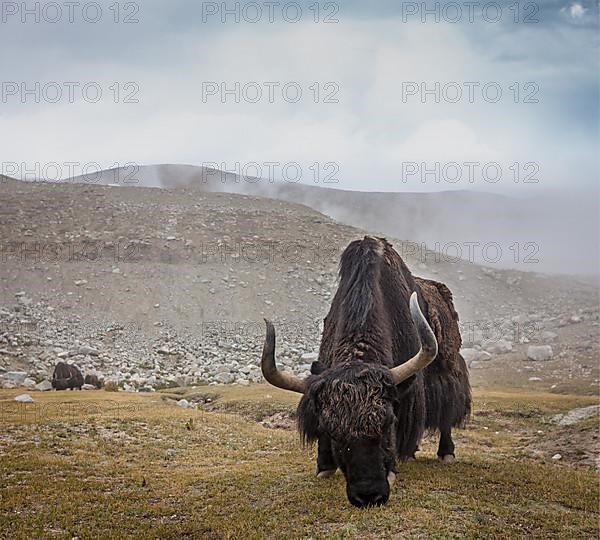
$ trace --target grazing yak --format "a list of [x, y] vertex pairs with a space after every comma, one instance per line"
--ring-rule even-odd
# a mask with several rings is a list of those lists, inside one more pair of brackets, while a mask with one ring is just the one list
[[467, 367], [460, 353], [461, 339], [451, 293], [443, 283], [414, 277], [390, 243], [386, 239], [367, 236], [349, 244], [341, 256], [338, 288], [324, 325], [318, 360], [312, 364], [311, 375], [304, 379], [277, 369], [275, 361], [275, 331], [271, 322], [266, 320], [266, 334], [261, 365], [264, 378], [275, 386], [303, 394], [297, 410], [298, 428], [306, 442], [318, 441], [317, 477], [332, 476], [338, 467], [345, 476], [347, 496], [352, 504], [359, 507], [386, 504], [396, 471], [396, 460], [412, 460], [425, 431], [440, 431], [438, 458], [446, 463], [454, 460], [454, 446], [450, 429], [463, 426], [471, 411], [471, 394]]
[[97, 375], [93, 374], [87, 374], [85, 377], [84, 383], [87, 384], [94, 386], [96, 389], [100, 389], [102, 386], [102, 382]]
[[84, 379], [80, 370], [74, 365], [70, 365], [60, 361], [55, 367], [52, 379], [52, 387], [56, 390], [77, 389], [81, 390], [84, 383]]

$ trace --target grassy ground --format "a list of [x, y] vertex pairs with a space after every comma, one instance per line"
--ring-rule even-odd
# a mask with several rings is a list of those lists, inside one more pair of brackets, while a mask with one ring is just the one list
[[[34, 393], [35, 404], [18, 404], [12, 401], [15, 391], [0, 391], [0, 534], [2, 538], [350, 538], [506, 538], [510, 537], [567, 538], [598, 538], [599, 475], [594, 468], [574, 465], [582, 449], [564, 449], [564, 460], [553, 462], [550, 441], [569, 440], [569, 431], [547, 422], [551, 415], [596, 402], [593, 398], [487, 389], [476, 395], [476, 408], [470, 427], [456, 436], [458, 462], [445, 466], [434, 460], [435, 439], [426, 439], [416, 462], [400, 466], [397, 483], [386, 507], [359, 511], [346, 501], [343, 478], [338, 474], [330, 480], [317, 480], [314, 476], [314, 449], [304, 449], [293, 430], [267, 429], [256, 421], [293, 412], [298, 396], [263, 386], [189, 389], [184, 397], [198, 401], [212, 400], [203, 406], [211, 411], [178, 408], [167, 394], [129, 394], [99, 391]], [[597, 432], [597, 418], [586, 427]]]

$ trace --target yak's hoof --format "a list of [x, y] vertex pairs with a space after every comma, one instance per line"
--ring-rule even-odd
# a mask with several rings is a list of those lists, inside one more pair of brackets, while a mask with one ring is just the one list
[[319, 471], [318, 468], [316, 472], [316, 477], [319, 479], [332, 477], [336, 472], [336, 469], [326, 470]]
[[413, 454], [412, 456], [401, 456], [400, 460], [404, 463], [417, 461], [416, 460], [416, 458]]
[[387, 476], [387, 480], [390, 488], [391, 487], [395, 484], [394, 483], [396, 478], [396, 475], [394, 471], [390, 471]]
[[438, 460], [444, 463], [453, 463], [456, 459], [454, 455], [455, 454], [445, 454], [447, 455], [439, 456], [438, 455]]

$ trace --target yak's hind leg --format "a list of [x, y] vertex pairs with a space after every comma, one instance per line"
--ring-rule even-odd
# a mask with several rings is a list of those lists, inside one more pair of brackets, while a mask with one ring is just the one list
[[445, 462], [454, 461], [454, 445], [450, 431], [454, 427], [463, 427], [470, 414], [471, 408], [471, 392], [466, 363], [460, 353], [462, 343], [458, 321], [458, 315], [455, 311], [450, 290], [443, 284], [430, 280], [415, 278], [427, 303], [427, 316], [438, 342], [438, 355], [432, 364], [425, 368], [425, 380], [427, 411], [426, 429], [430, 431], [439, 430], [441, 435], [438, 450], [438, 457]]
[[471, 406], [470, 388], [466, 377], [460, 373], [457, 375], [450, 372], [442, 373], [429, 372], [427, 386], [427, 419], [426, 428], [430, 431], [439, 430], [440, 436], [437, 457], [444, 462], [453, 462], [455, 457], [455, 447], [451, 433], [453, 427], [463, 427], [465, 422], [469, 415]]
[[316, 472], [317, 478], [326, 478], [334, 475], [336, 471], [337, 467], [333, 456], [330, 437], [324, 435], [318, 438], [318, 448]]
[[454, 452], [455, 446], [451, 434], [451, 428], [441, 429], [439, 444], [437, 454], [439, 460], [448, 463], [454, 462], [455, 458]]
[[465, 422], [469, 415], [471, 406], [469, 382], [462, 381], [451, 375], [445, 375], [430, 379], [428, 387], [427, 430], [439, 430], [440, 436], [437, 457], [444, 462], [452, 462], [455, 458], [455, 447], [452, 437], [452, 427], [463, 427]]

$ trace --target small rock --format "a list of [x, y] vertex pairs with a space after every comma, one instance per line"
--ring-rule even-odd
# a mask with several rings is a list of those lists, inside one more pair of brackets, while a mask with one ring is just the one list
[[234, 381], [234, 377], [231, 373], [227, 372], [221, 372], [223, 373], [218, 373], [214, 378], [215, 381], [221, 384], [230, 384]]
[[189, 408], [190, 406], [190, 404], [188, 400], [184, 399], [180, 399], [180, 400], [176, 402], [177, 406], [184, 408]]
[[579, 408], [574, 409], [565, 414], [559, 414], [552, 417], [551, 421], [561, 426], [569, 426], [591, 417], [596, 414], [600, 413], [600, 405], [592, 405], [587, 407]]
[[484, 367], [484, 366], [485, 365], [478, 361], [471, 361], [471, 362], [468, 367], [471, 369], [480, 369]]
[[547, 345], [543, 345], [541, 346], [529, 346], [527, 352], [527, 358], [534, 361], [546, 361], [551, 359], [553, 355], [553, 351], [551, 346]]
[[30, 378], [27, 378], [23, 381], [22, 386], [23, 386], [27, 388], [27, 389], [34, 390], [36, 386], [36, 381]]
[[558, 460], [562, 459], [562, 455], [559, 453], [557, 453], [552, 456], [552, 460]]
[[554, 332], [550, 331], [543, 331], [540, 336], [541, 340], [542, 341], [546, 342], [550, 341], [554, 341], [558, 336], [558, 334]]
[[94, 385], [90, 384], [85, 384], [82, 386], [82, 390], [96, 390], [96, 387]]
[[49, 380], [44, 380], [37, 384], [35, 388], [39, 391], [49, 391], [53, 388]]
[[89, 346], [83, 346], [78, 349], [77, 353], [81, 355], [84, 355], [99, 356], [100, 352], [100, 351]]
[[492, 355], [486, 351], [474, 349], [475, 348], [464, 348], [459, 351], [463, 357], [465, 361], [469, 366], [471, 362], [488, 361], [492, 359]]
[[23, 394], [16, 396], [14, 399], [14, 401], [25, 403], [33, 403], [34, 401], [32, 397], [28, 394]]
[[493, 342], [488, 341], [483, 344], [483, 348], [493, 354], [502, 354], [507, 353], [512, 351], [513, 347], [512, 342], [504, 339], [500, 339], [500, 340]]
[[522, 325], [528, 322], [529, 318], [527, 315], [523, 314], [519, 315], [518, 315], [511, 318], [511, 322], [516, 325]]

